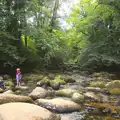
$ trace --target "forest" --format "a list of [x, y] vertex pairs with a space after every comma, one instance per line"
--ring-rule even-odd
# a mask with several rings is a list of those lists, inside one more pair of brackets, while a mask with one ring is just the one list
[[59, 19], [61, 17], [58, 13], [60, 7], [63, 1], [61, 0], [1, 0], [0, 3], [0, 65], [0, 70], [5, 70], [14, 68], [19, 66], [24, 68], [28, 67], [31, 69], [37, 68], [38, 69], [62, 70], [67, 68], [69, 64], [77, 65], [77, 69], [84, 70], [100, 70], [115, 71], [119, 70], [120, 66], [120, 56], [119, 58], [120, 49], [119, 44], [120, 46], [120, 0], [84, 0], [78, 1], [78, 3], [72, 6], [70, 15], [64, 18], [64, 19], [69, 27], [64, 29], [60, 26]]
[[120, 0], [0, 0], [0, 120], [120, 120]]

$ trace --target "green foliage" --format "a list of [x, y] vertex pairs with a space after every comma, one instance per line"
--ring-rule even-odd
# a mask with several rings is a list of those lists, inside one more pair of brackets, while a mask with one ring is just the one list
[[55, 77], [55, 81], [58, 83], [62, 84], [63, 85], [67, 83], [62, 79], [61, 80], [61, 76], [59, 75]]
[[108, 67], [118, 65], [120, 64], [120, 59], [119, 55], [120, 51], [119, 47], [120, 43], [119, 41], [120, 37], [119, 35], [120, 33], [119, 11], [120, 9], [118, 0], [113, 0], [111, 1], [107, 0], [103, 1], [91, 0], [81, 0], [78, 5], [74, 6], [74, 7], [70, 16], [67, 22], [72, 25], [71, 26], [68, 33], [68, 34], [73, 36], [72, 37], [71, 43], [76, 47], [75, 52], [73, 52], [74, 56], [75, 56], [77, 61], [80, 64], [81, 68], [98, 69], [100, 69], [104, 67]]

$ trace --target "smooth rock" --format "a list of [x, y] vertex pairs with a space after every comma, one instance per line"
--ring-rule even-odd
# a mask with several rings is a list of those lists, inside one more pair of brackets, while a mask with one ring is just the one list
[[4, 94], [0, 94], [0, 104], [12, 102], [24, 102], [33, 103], [32, 99], [30, 97], [26, 96], [17, 95], [11, 94], [6, 94], [2, 93]]
[[77, 92], [77, 90], [69, 89], [62, 89], [57, 91], [54, 93], [58, 96], [67, 97], [72, 97], [73, 93]]
[[17, 102], [19, 103], [9, 103], [1, 105], [0, 106], [0, 120], [60, 120], [60, 116], [58, 116], [43, 108], [39, 106], [32, 104], [27, 103], [23, 103]]
[[72, 97], [72, 100], [75, 102], [80, 103], [84, 101], [84, 95], [78, 93], [74, 93]]
[[31, 98], [35, 100], [35, 99], [44, 98], [46, 97], [47, 92], [44, 88], [40, 87], [36, 87], [29, 95]]
[[63, 99], [61, 98], [56, 98], [52, 99], [47, 99], [49, 100], [45, 99], [39, 99], [35, 101], [37, 104], [45, 108], [55, 112], [62, 113], [67, 113], [76, 111], [80, 110], [81, 106], [78, 104], [72, 101]]

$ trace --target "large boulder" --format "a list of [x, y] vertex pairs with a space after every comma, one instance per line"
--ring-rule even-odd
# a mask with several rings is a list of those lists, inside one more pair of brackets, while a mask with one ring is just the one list
[[33, 103], [33, 101], [30, 97], [26, 96], [23, 96], [11, 94], [6, 94], [2, 93], [4, 94], [0, 94], [0, 104], [12, 102], [24, 102]]
[[35, 100], [35, 99], [44, 98], [46, 97], [47, 92], [44, 88], [40, 87], [36, 87], [29, 95], [31, 98]]
[[72, 97], [72, 100], [75, 102], [80, 103], [84, 101], [84, 95], [78, 93], [74, 93]]
[[73, 93], [77, 92], [78, 91], [71, 89], [62, 89], [57, 91], [54, 93], [58, 96], [67, 97], [72, 97]]
[[81, 106], [80, 108], [80, 105], [72, 101], [63, 99], [61, 98], [56, 98], [52, 99], [40, 99], [36, 100], [36, 103], [41, 106], [52, 111], [60, 113], [65, 113], [72, 112], [80, 110]]
[[23, 103], [17, 102], [19, 103], [9, 103], [1, 105], [0, 106], [0, 120], [60, 120], [60, 116], [58, 116], [43, 108], [39, 106], [27, 103]]

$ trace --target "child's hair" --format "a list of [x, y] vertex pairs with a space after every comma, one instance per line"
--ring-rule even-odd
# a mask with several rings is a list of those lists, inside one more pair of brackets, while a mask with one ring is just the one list
[[15, 70], [20, 71], [20, 68], [18, 68]]

